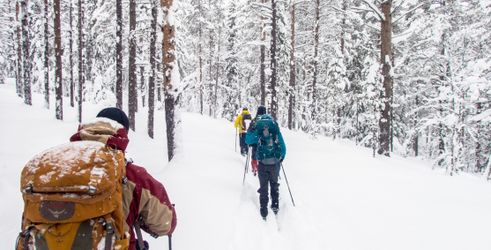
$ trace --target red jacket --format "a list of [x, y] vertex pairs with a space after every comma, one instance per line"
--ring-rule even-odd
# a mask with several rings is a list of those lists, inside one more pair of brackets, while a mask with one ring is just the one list
[[[149, 174], [145, 169], [130, 162], [126, 164], [126, 176], [129, 180], [123, 188], [123, 207], [126, 218], [125, 230], [129, 231], [131, 235], [129, 249], [134, 250], [136, 245], [135, 234], [133, 228], [136, 220], [141, 217], [140, 228], [153, 236], [171, 235], [174, 230], [176, 225], [176, 214], [173, 206], [169, 199], [166, 191], [163, 185]], [[99, 141], [118, 149], [125, 151], [129, 141], [126, 130], [118, 124], [104, 118], [98, 118], [94, 123], [84, 124], [80, 126], [78, 132], [71, 137], [70, 141], [90, 140]]]

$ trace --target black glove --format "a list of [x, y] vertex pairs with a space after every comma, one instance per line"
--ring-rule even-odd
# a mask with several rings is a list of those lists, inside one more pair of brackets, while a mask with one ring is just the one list
[[280, 158], [279, 161], [281, 164], [283, 162], [284, 158]]
[[147, 250], [149, 249], [149, 245], [147, 241], [143, 241], [144, 245], [144, 248], [142, 249], [140, 249], [138, 242], [136, 245], [136, 250]]

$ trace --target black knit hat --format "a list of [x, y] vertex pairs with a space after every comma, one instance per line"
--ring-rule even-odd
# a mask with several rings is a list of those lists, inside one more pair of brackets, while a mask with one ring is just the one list
[[256, 116], [262, 115], [266, 114], [266, 109], [265, 107], [261, 105], [261, 107], [260, 105], [257, 109], [257, 113]]
[[110, 119], [115, 121], [121, 124], [128, 132], [129, 128], [129, 120], [126, 114], [121, 109], [114, 107], [110, 107], [102, 110], [98, 113], [96, 117], [102, 117]]

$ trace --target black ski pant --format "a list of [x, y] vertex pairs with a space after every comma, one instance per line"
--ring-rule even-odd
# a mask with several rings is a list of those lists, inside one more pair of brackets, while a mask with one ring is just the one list
[[268, 204], [269, 199], [268, 194], [268, 189], [271, 188], [271, 193], [272, 207], [278, 207], [279, 191], [279, 186], [278, 181], [280, 170], [280, 164], [270, 165], [265, 165], [259, 162], [258, 169], [258, 175], [260, 184], [260, 188], [258, 190], [259, 195], [260, 193], [259, 199], [261, 208], [266, 208]]

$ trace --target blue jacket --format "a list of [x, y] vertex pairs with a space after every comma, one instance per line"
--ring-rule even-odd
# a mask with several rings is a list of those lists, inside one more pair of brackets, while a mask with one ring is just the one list
[[[256, 130], [252, 129], [247, 132], [245, 140], [247, 145], [253, 145], [258, 143], [259, 138], [256, 132]], [[284, 140], [282, 136], [281, 131], [278, 130], [278, 139], [280, 147], [280, 159], [284, 159], [286, 155], [286, 146]], [[255, 157], [252, 158], [255, 159]]]

